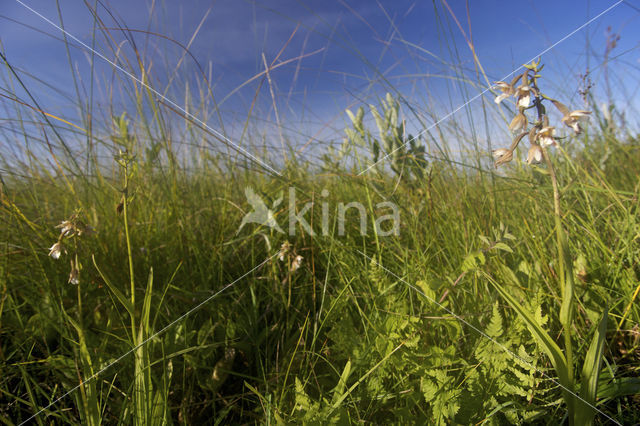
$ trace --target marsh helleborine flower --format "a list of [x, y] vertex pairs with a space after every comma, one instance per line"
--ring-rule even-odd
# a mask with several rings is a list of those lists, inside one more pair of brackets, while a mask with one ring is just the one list
[[62, 249], [62, 245], [60, 242], [56, 242], [49, 250], [50, 250], [49, 255], [50, 256], [54, 259], [59, 259], [60, 256], [63, 248]]
[[69, 236], [74, 233], [74, 226], [70, 221], [66, 220], [60, 223], [60, 225], [56, 226], [56, 228], [61, 228], [61, 232], [60, 230], [61, 235], [65, 236]]
[[580, 122], [584, 122], [588, 121], [589, 117], [590, 111], [580, 110], [576, 110], [571, 112], [567, 115], [562, 117], [562, 122], [569, 127], [571, 127], [576, 134], [580, 134], [581, 132]]
[[502, 93], [495, 98], [494, 101], [496, 104], [500, 104], [503, 100], [514, 94], [514, 90], [512, 86], [511, 85], [507, 83], [502, 81], [497, 81], [499, 82], [495, 82], [495, 88], [500, 90]]
[[525, 108], [529, 106], [531, 98], [531, 87], [527, 85], [521, 85], [516, 89], [515, 96], [517, 99], [517, 106], [520, 108]]
[[561, 121], [567, 126], [572, 128], [576, 135], [581, 133], [580, 122], [585, 122], [589, 120], [590, 111], [582, 110], [569, 111], [567, 107], [559, 101], [553, 100], [552, 102], [556, 107], [563, 115]]
[[291, 247], [290, 243], [287, 241], [285, 241], [281, 246], [281, 247], [278, 253], [278, 257], [280, 261], [284, 261], [285, 257], [289, 252]]
[[534, 163], [538, 163], [541, 162], [543, 154], [542, 150], [540, 146], [536, 144], [532, 144], [528, 152], [526, 161], [529, 165]]
[[541, 147], [547, 147], [553, 145], [557, 145], [554, 138], [555, 132], [555, 127], [543, 127], [537, 134], [536, 138]]
[[291, 271], [294, 272], [299, 269], [302, 264], [303, 258], [303, 256], [299, 255], [297, 255], [294, 259], [291, 265]]

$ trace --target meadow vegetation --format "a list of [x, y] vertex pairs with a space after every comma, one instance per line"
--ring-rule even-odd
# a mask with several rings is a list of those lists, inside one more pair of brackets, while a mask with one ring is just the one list
[[[34, 423], [214, 424], [243, 423], [507, 424], [511, 423], [632, 424], [640, 422], [640, 340], [639, 277], [640, 139], [625, 126], [613, 104], [603, 113], [587, 92], [584, 97], [593, 115], [578, 135], [565, 126], [566, 136], [527, 165], [527, 148], [515, 148], [512, 159], [495, 169], [487, 147], [456, 152], [447, 129], [439, 127], [415, 139], [406, 132], [405, 101], [394, 95], [381, 96], [375, 104], [345, 112], [345, 138], [318, 158], [299, 157], [290, 145], [275, 174], [233, 149], [213, 154], [202, 141], [215, 138], [182, 113], [183, 137], [194, 149], [185, 155], [171, 129], [178, 113], [143, 86], [121, 74], [115, 84], [133, 86], [130, 112], [80, 110], [86, 122], [78, 129], [38, 109], [25, 82], [3, 54], [5, 87], [23, 87], [3, 99], [26, 138], [38, 139], [48, 151], [23, 149], [21, 156], [4, 157], [0, 197], [0, 418], [5, 424]], [[267, 203], [285, 233], [253, 223], [237, 230], [249, 208], [244, 193], [249, 186]], [[290, 187], [296, 188], [297, 208], [314, 201], [305, 217], [316, 232], [313, 236], [298, 227], [294, 236], [287, 233], [288, 196]], [[379, 236], [372, 224], [384, 212], [375, 206], [384, 201], [398, 205], [401, 219], [398, 236]], [[339, 235], [335, 206], [354, 200], [367, 207], [367, 234], [362, 235], [355, 210], [347, 213], [344, 235]], [[320, 231], [323, 202], [331, 209], [328, 235]], [[497, 106], [488, 95], [484, 108], [501, 108], [515, 114], [513, 105]], [[528, 123], [544, 119], [533, 108]], [[265, 159], [256, 140], [252, 154]], [[139, 64], [132, 60], [131, 71], [140, 74]], [[568, 301], [567, 280], [571, 281], [571, 306]], [[152, 88], [152, 77], [142, 79]]]

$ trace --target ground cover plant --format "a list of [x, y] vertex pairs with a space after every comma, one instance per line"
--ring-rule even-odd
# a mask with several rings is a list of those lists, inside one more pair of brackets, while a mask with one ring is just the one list
[[[634, 424], [640, 422], [639, 211], [640, 139], [613, 100], [602, 109], [586, 78], [572, 78], [564, 92], [556, 89], [545, 55], [525, 63], [503, 81], [489, 79], [477, 57], [475, 89], [483, 95], [480, 113], [502, 117], [501, 146], [479, 144], [477, 134], [489, 121], [438, 120], [427, 126], [418, 102], [409, 102], [393, 84], [358, 105], [344, 105], [340, 138], [303, 156], [297, 143], [284, 137], [272, 77], [280, 63], [261, 58], [264, 67], [236, 139], [208, 126], [206, 118], [222, 114], [212, 101], [214, 85], [186, 44], [178, 46], [184, 57], [196, 63], [196, 84], [182, 76], [180, 67], [158, 76], [142, 44], [134, 42], [137, 29], [105, 25], [96, 6], [85, 4], [96, 19], [92, 49], [105, 42], [104, 58], [118, 62], [103, 89], [112, 94], [112, 103], [93, 102], [69, 57], [76, 93], [77, 121], [39, 105], [40, 84], [18, 67], [1, 47], [4, 136], [19, 145], [2, 145], [0, 193], [0, 420], [6, 424], [487, 424]], [[262, 122], [252, 113], [264, 84], [277, 132], [261, 133]], [[463, 29], [447, 2], [435, 6], [437, 18]], [[601, 66], [606, 67], [619, 39], [609, 33]], [[469, 83], [464, 66], [449, 65], [459, 87]], [[60, 43], [68, 49], [77, 49], [79, 41], [65, 31]], [[134, 48], [128, 52], [116, 43], [115, 35], [123, 36]], [[174, 85], [181, 87], [184, 99], [171, 102]], [[614, 81], [614, 67], [602, 76], [607, 85]], [[143, 41], [159, 35], [141, 30]], [[263, 142], [270, 137], [278, 141], [274, 148]], [[274, 149], [279, 161], [268, 161]]]

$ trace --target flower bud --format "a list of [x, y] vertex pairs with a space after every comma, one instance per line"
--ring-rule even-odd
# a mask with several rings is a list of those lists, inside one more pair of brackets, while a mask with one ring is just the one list
[[500, 165], [508, 162], [512, 160], [513, 156], [513, 152], [509, 149], [504, 148], [500, 148], [493, 151], [493, 155], [496, 160], [494, 164], [496, 168]]
[[522, 113], [522, 109], [513, 119], [509, 125], [509, 129], [513, 132], [517, 132], [518, 131], [526, 128], [527, 123], [527, 119], [523, 112]]

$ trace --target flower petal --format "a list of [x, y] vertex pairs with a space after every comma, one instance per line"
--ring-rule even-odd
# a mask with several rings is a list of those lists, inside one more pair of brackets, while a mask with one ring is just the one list
[[527, 119], [525, 115], [521, 113], [519, 113], [514, 117], [509, 125], [509, 129], [513, 132], [516, 132], [526, 127], [527, 123]]
[[496, 104], [500, 104], [503, 100], [509, 97], [511, 95], [508, 93], [503, 93], [499, 95], [494, 99], [494, 101]]
[[572, 111], [569, 115], [570, 118], [583, 121], [587, 121], [590, 117], [588, 116], [592, 113], [590, 111], [580, 110], [575, 110], [577, 111]]
[[530, 98], [531, 98], [529, 94], [525, 94], [527, 95], [520, 96], [518, 99], [518, 101], [517, 106], [520, 107], [525, 108], [529, 106], [530, 102]]
[[62, 247], [60, 242], [56, 242], [49, 250], [50, 250], [49, 255], [50, 256], [54, 259], [59, 259], [60, 255], [61, 255]]
[[548, 136], [543, 136], [539, 138], [539, 142], [541, 147], [547, 147], [552, 145], [556, 145], [556, 143], [554, 139], [552, 137]]
[[529, 150], [527, 155], [527, 159], [526, 160], [528, 164], [538, 163], [541, 162], [542, 158], [542, 150], [540, 146], [538, 145], [532, 145]]

